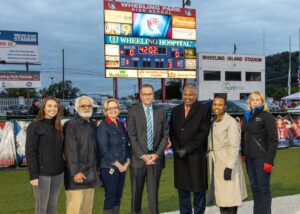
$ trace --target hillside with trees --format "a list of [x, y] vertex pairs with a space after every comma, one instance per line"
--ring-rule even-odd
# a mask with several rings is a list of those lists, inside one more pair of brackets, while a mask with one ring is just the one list
[[[288, 87], [287, 89], [288, 82], [289, 60], [289, 52], [283, 52], [277, 54], [271, 55], [266, 57], [266, 93], [268, 97], [272, 97], [276, 100], [278, 100], [282, 97], [288, 95]], [[299, 52], [293, 52], [291, 56], [291, 88], [292, 86], [291, 93], [299, 92], [298, 84], [298, 80], [297, 75], [298, 77], [299, 57]]]

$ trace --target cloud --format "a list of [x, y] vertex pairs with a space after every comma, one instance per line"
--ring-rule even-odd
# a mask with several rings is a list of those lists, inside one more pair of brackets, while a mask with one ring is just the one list
[[[42, 82], [43, 88], [51, 83], [50, 77], [55, 76], [57, 81], [61, 80], [62, 54], [62, 49], [65, 49], [65, 63], [66, 79], [69, 79], [84, 92], [97, 93], [107, 93], [112, 94], [112, 80], [104, 78], [103, 43], [103, 1], [57, 0], [1, 0], [1, 17], [0, 22], [1, 30], [34, 31], [39, 33], [40, 55], [41, 66], [30, 66], [31, 70], [42, 70]], [[192, 0], [192, 7], [197, 9], [197, 38], [198, 52], [224, 52], [229, 53], [233, 52], [233, 43], [237, 44], [238, 48], [237, 52], [244, 54], [263, 54], [263, 30], [265, 30], [265, 53], [269, 55], [288, 50], [288, 36], [292, 35], [292, 51], [298, 50], [298, 35], [300, 24], [300, 9], [298, 0], [258, 0], [250, 1], [230, 0], [226, 1], [208, 0]], [[119, 95], [132, 94], [134, 90], [133, 85], [137, 85], [137, 80], [119, 80], [120, 84]], [[144, 0], [143, 3], [181, 7], [183, 1], [157, 0]], [[26, 66], [7, 66], [0, 66], [0, 69], [24, 69]], [[158, 88], [160, 84], [160, 80], [149, 80]], [[139, 2], [134, 0], [126, 2]]]

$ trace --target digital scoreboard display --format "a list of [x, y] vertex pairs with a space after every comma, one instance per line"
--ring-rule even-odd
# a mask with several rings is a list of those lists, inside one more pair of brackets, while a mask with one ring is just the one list
[[132, 68], [155, 69], [176, 69], [180, 70], [184, 69], [184, 48], [159, 47], [155, 46], [134, 46], [120, 45], [120, 68]]
[[105, 28], [104, 34], [105, 42], [105, 61], [106, 77], [131, 78], [196, 78], [196, 50], [195, 46], [196, 42], [196, 11], [192, 9], [174, 7], [143, 4], [136, 4], [125, 2], [114, 2], [107, 0], [104, 1], [105, 12], [104, 16]]

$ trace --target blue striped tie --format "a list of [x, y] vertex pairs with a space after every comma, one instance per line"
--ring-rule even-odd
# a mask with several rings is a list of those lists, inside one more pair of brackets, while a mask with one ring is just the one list
[[151, 110], [149, 106], [146, 110], [146, 114], [147, 126], [147, 149], [151, 151], [153, 150], [153, 130], [152, 125], [151, 112], [150, 112]]

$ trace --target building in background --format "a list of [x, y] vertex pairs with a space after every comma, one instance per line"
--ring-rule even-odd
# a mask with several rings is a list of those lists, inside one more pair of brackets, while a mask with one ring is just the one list
[[197, 78], [198, 96], [198, 100], [205, 100], [212, 99], [216, 96], [223, 96], [230, 100], [234, 100], [247, 99], [248, 96], [252, 91], [257, 90], [265, 94], [265, 57], [261, 55], [243, 55], [233, 54], [211, 53], [199, 53], [199, 66]]

